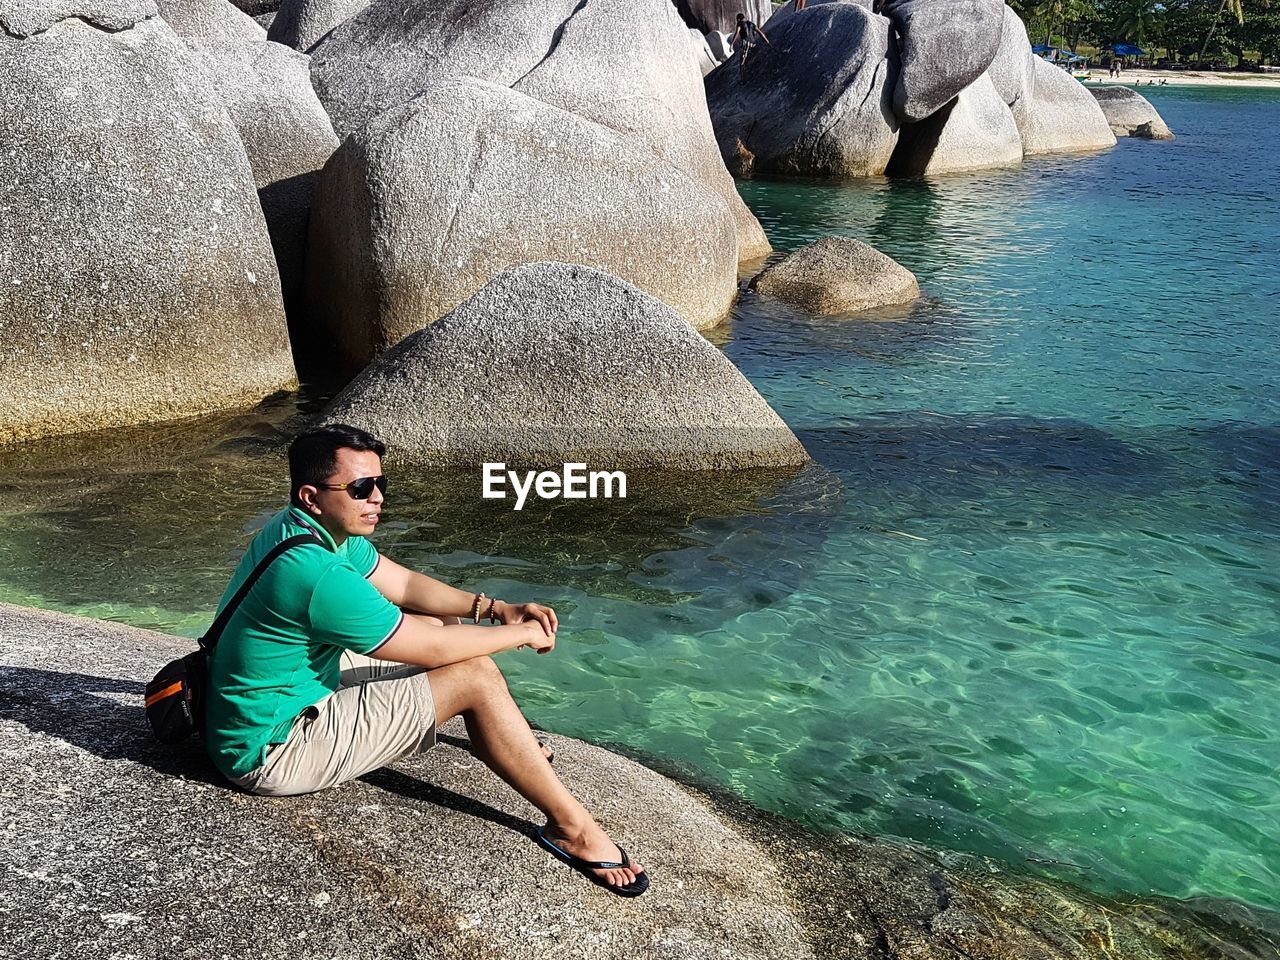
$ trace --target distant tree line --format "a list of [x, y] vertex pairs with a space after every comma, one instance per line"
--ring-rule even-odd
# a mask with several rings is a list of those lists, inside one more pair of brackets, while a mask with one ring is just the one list
[[1102, 49], [1119, 42], [1143, 48], [1149, 62], [1162, 58], [1184, 63], [1221, 61], [1233, 66], [1274, 63], [1280, 58], [1280, 0], [1072, 0], [1010, 0], [1010, 5], [1024, 18], [1033, 44], [1042, 43], [1067, 47], [1074, 51], [1082, 45]]

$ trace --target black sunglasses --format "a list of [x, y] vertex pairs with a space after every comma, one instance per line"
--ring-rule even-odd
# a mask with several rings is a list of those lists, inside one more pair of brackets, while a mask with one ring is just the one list
[[374, 477], [362, 477], [343, 484], [317, 484], [317, 486], [333, 490], [346, 490], [354, 500], [367, 500], [372, 493], [375, 485], [380, 492], [385, 494], [388, 485], [386, 475], [381, 475]]

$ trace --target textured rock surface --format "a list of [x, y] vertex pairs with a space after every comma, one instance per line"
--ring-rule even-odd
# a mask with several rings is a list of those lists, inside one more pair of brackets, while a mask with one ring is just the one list
[[6, 0], [0, 11], [0, 27], [12, 38], [26, 38], [43, 31], [64, 20], [78, 18], [91, 25], [110, 31], [123, 30], [157, 13], [155, 0]]
[[751, 287], [760, 294], [787, 301], [817, 314], [853, 313], [879, 307], [906, 303], [919, 297], [920, 290], [914, 275], [891, 258], [865, 243], [848, 237], [825, 237], [798, 250], [768, 267], [752, 280]]
[[688, 26], [701, 32], [724, 31], [731, 34], [736, 28], [736, 15], [741, 13], [758, 24], [763, 24], [774, 13], [771, 0], [672, 0], [681, 17]]
[[772, 46], [755, 51], [743, 76], [736, 58], [707, 78], [707, 100], [722, 156], [731, 170], [744, 175], [754, 172], [833, 177], [854, 177], [883, 174], [899, 134], [890, 103], [898, 66], [889, 20], [852, 3], [827, 3], [789, 17], [768, 31]]
[[718, 66], [719, 62], [713, 54], [706, 38], [696, 30], [690, 28], [689, 33], [691, 50], [695, 61], [699, 68], [700, 72], [704, 77]]
[[383, 438], [398, 461], [475, 467], [491, 460], [547, 466], [583, 461], [595, 469], [666, 468], [695, 470], [798, 465], [809, 459], [797, 439], [729, 360], [665, 305], [602, 271], [559, 263], [537, 263], [508, 270], [448, 316], [384, 354], [332, 402], [322, 419], [359, 425]]
[[[242, 794], [221, 781], [196, 742], [168, 748], [149, 739], [140, 704], [144, 683], [161, 662], [193, 650], [192, 642], [114, 624], [0, 604], [0, 814], [8, 830], [0, 854], [6, 949], [21, 957], [248, 957], [437, 960], [600, 960], [606, 958], [789, 960], [1079, 960], [1096, 957], [1154, 960], [1275, 958], [1280, 938], [1248, 922], [1265, 919], [1235, 907], [1237, 922], [1198, 917], [1173, 903], [1148, 900], [1109, 901], [1041, 881], [1009, 878], [992, 865], [862, 838], [809, 835], [586, 743], [552, 735], [558, 773], [619, 841], [645, 863], [654, 881], [645, 897], [626, 902], [592, 886], [543, 853], [527, 836], [540, 817], [473, 758], [460, 726], [449, 726], [434, 750], [328, 792], [275, 800]], [[550, 656], [573, 656], [569, 643]]]
[[1131, 88], [1115, 85], [1091, 88], [1090, 92], [1099, 104], [1112, 131], [1117, 137], [1126, 136], [1153, 139], [1173, 139], [1174, 135], [1152, 104]]
[[231, 0], [232, 4], [243, 13], [255, 18], [275, 13], [281, 5], [281, 0]]
[[1086, 152], [1114, 146], [1116, 140], [1099, 105], [1086, 88], [1063, 70], [1035, 56], [1034, 92], [1030, 99], [1015, 105], [1014, 116], [1022, 136], [1025, 156], [1061, 152]]
[[710, 31], [704, 36], [708, 46], [717, 62], [723, 62], [731, 56], [733, 51], [730, 44], [731, 35], [718, 31]]
[[156, 0], [161, 15], [179, 36], [185, 39], [227, 41], [234, 40], [250, 42], [264, 40], [266, 36], [265, 30], [250, 16], [240, 11], [227, 0]]
[[954, 100], [928, 119], [902, 127], [898, 144], [889, 167], [889, 174], [910, 176], [941, 174], [971, 170], [1019, 165], [1023, 156], [1022, 141], [1011, 110], [1000, 97], [988, 75], [983, 74]]
[[918, 121], [929, 117], [985, 72], [995, 57], [1001, 38], [1005, 4], [1000, 0], [886, 0], [883, 12], [893, 20], [900, 35], [901, 66], [897, 78], [893, 104], [899, 119], [904, 122]]
[[225, 110], [197, 75], [186, 49], [162, 19], [153, 17], [127, 29], [104, 31], [81, 19], [67, 19], [25, 40], [0, 35], [0, 91], [7, 106], [0, 120], [0, 142], [22, 146], [0, 154], [0, 257], [7, 275], [0, 291], [0, 441], [172, 418], [250, 403], [294, 381], [277, 274], [247, 157]]
[[338, 145], [337, 137], [309, 81], [308, 57], [275, 43], [213, 43], [189, 41], [193, 56], [211, 87], [218, 93], [238, 131], [249, 158], [279, 270], [286, 312], [292, 318], [296, 317], [305, 265], [307, 227], [316, 177]]
[[367, 9], [332, 32], [314, 51], [312, 77], [340, 138], [381, 111], [434, 88], [444, 76], [473, 76], [500, 84], [618, 131], [715, 189], [737, 223], [740, 260], [762, 256], [770, 249], [761, 227], [743, 203], [717, 154], [701, 77], [687, 50], [687, 29], [668, 0], [421, 0], [408, 8], [399, 0], [376, 0]]
[[1032, 52], [1026, 29], [1022, 21], [1010, 7], [1005, 6], [1000, 40], [996, 54], [987, 71], [997, 92], [1005, 103], [1012, 107], [1031, 98], [1034, 92], [1035, 61], [1037, 57]]
[[726, 314], [736, 293], [737, 273], [733, 221], [719, 197], [703, 184], [617, 132], [498, 85], [468, 78], [441, 81], [431, 93], [381, 115], [347, 139], [321, 175], [311, 219], [306, 290], [311, 314], [328, 329], [354, 374], [380, 350], [439, 318], [509, 266], [548, 258], [587, 263], [625, 278], [670, 305], [699, 328], [714, 325]]
[[[766, 33], [772, 36], [772, 30], [783, 25], [789, 18], [805, 11], [797, 11], [793, 0], [787, 2], [775, 8], [769, 20], [763, 24]], [[869, 11], [873, 10], [875, 3], [871, 0], [808, 0], [805, 10], [810, 10], [818, 6], [830, 3], [841, 3], [861, 6]]]
[[268, 36], [270, 40], [292, 47], [301, 51], [310, 52], [329, 32], [366, 8], [370, 0], [283, 0]]

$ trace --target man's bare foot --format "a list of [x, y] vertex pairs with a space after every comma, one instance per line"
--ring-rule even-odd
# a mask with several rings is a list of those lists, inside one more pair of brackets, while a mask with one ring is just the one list
[[[582, 828], [566, 827], [550, 822], [543, 829], [543, 835], [567, 853], [584, 860], [599, 862], [620, 862], [620, 847], [592, 820], [587, 827]], [[590, 871], [608, 886], [621, 887], [632, 885], [644, 870], [643, 866], [632, 858], [628, 868]]]

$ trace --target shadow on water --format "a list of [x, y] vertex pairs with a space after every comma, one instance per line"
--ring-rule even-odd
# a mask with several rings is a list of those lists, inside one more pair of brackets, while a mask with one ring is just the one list
[[[246, 415], [212, 417], [158, 427], [108, 431], [0, 451], [7, 482], [0, 495], [0, 563], [13, 601], [83, 611], [156, 628], [198, 632], [251, 534], [288, 500], [286, 444], [307, 421], [305, 394], [275, 398]], [[736, 594], [747, 607], [759, 604], [758, 577], [786, 591], [803, 582], [830, 526], [844, 509], [839, 480], [820, 467], [699, 474], [629, 473], [626, 500], [530, 500], [519, 513], [509, 501], [481, 499], [481, 477], [474, 471], [397, 467], [391, 450], [389, 499], [376, 542], [391, 557], [452, 582], [478, 583], [492, 577], [597, 596], [666, 604], [693, 597], [703, 588], [692, 561], [675, 574], [664, 564], [672, 554], [727, 557], [715, 589]]]

